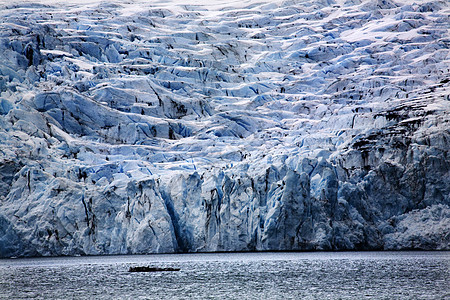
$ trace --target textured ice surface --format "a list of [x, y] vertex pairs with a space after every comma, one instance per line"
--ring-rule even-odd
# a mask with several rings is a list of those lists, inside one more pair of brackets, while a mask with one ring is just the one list
[[182, 1], [116, 1], [52, 1], [0, 2], [0, 256], [149, 253], [189, 251], [379, 249], [450, 249], [450, 187], [449, 10], [447, 1], [238, 1], [188, 4]]

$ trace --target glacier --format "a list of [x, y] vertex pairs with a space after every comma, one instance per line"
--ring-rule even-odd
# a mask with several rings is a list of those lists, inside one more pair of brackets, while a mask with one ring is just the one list
[[166, 253], [187, 252], [293, 250], [402, 250], [409, 249], [450, 250], [450, 28], [448, 1], [393, 0], [323, 0], [167, 1], [74, 1], [43, 0], [11, 2], [0, 0], [0, 257]]

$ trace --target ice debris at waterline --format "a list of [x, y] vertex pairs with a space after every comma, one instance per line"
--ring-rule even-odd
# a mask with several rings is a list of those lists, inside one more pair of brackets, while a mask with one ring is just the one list
[[334, 0], [274, 1], [208, 1], [209, 5], [178, 0], [160, 2], [138, 1], [92, 1], [85, 3], [70, 1], [11, 2], [0, 0], [0, 256], [132, 254], [141, 253], [276, 250], [412, 249], [450, 249], [450, 102], [449, 9], [447, 1]]

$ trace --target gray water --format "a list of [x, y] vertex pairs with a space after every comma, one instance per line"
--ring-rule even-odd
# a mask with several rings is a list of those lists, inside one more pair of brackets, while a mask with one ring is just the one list
[[[23, 259], [0, 259], [0, 299], [22, 299], [26, 298], [49, 299], [450, 299], [450, 252], [345, 252], [343, 253], [251, 253], [155, 255], [39, 258]], [[182, 269], [177, 272], [138, 273], [129, 273], [128, 269], [132, 266], [176, 267]]]

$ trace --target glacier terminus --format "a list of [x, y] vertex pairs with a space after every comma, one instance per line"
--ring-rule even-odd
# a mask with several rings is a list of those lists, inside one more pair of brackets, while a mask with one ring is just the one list
[[142, 1], [59, 0], [11, 1], [0, 0], [0, 257], [166, 253], [232, 251], [319, 250], [450, 250], [450, 7], [446, 0], [346, 0]]

